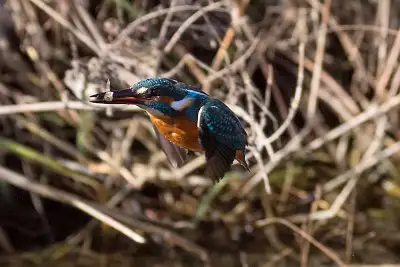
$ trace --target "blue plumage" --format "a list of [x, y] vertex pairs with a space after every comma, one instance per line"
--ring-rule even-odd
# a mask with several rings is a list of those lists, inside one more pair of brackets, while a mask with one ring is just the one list
[[133, 90], [138, 89], [143, 87], [148, 88], [155, 87], [159, 87], [164, 89], [167, 90], [173, 87], [177, 82], [176, 80], [165, 78], [148, 78], [146, 79], [140, 80], [140, 81], [132, 85], [131, 88]]
[[243, 150], [247, 144], [245, 131], [244, 131], [240, 122], [235, 115], [225, 104], [218, 100], [212, 99], [207, 102], [204, 106], [202, 113], [202, 119], [204, 120], [205, 126], [209, 128], [210, 132], [216, 137], [216, 140], [228, 146], [237, 150]]
[[[206, 175], [215, 178], [221, 178], [227, 170], [228, 171], [235, 157], [244, 167], [248, 168], [245, 159], [244, 153], [247, 142], [247, 135], [236, 115], [221, 101], [210, 96], [196, 87], [174, 80], [166, 78], [150, 78], [139, 81], [126, 90], [113, 91], [113, 94], [106, 99], [105, 93], [95, 94], [92, 102], [113, 104], [118, 103], [135, 104], [145, 109], [151, 114], [158, 116], [160, 115], [171, 118], [171, 121], [183, 121], [180, 119], [176, 120], [172, 119], [186, 117], [193, 125], [197, 125], [197, 129], [190, 128], [189, 132], [197, 132], [198, 138], [198, 142], [205, 152], [207, 161]], [[173, 145], [170, 141], [162, 140], [161, 144], [170, 161], [173, 160], [174, 155], [167, 155], [172, 152], [180, 154], [174, 162], [180, 162], [180, 164], [173, 164], [178, 166], [183, 163], [182, 149], [169, 147], [165, 145]]]

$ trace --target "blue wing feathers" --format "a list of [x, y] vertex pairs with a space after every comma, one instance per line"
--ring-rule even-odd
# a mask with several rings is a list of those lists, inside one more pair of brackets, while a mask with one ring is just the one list
[[217, 100], [209, 100], [200, 110], [198, 123], [199, 129], [199, 141], [201, 145], [205, 150], [207, 162], [207, 166], [205, 172], [206, 175], [213, 178], [221, 178], [229, 170], [231, 165], [236, 157], [236, 153], [238, 150], [243, 152], [247, 143], [246, 141], [247, 136], [239, 120], [231, 110], [221, 102]]
[[240, 122], [232, 111], [226, 107], [222, 102], [218, 101], [211, 101], [204, 105], [202, 113], [202, 120], [204, 120], [204, 123], [209, 130], [215, 137], [218, 141], [230, 147], [240, 150], [244, 149], [246, 142], [247, 135], [244, 131]]

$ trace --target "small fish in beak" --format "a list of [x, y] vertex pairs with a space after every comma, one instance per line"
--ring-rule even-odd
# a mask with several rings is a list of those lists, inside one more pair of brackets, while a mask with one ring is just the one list
[[115, 92], [109, 91], [106, 92], [98, 93], [90, 96], [89, 101], [93, 103], [105, 103], [112, 102], [114, 93]]
[[93, 103], [112, 104], [139, 104], [143, 101], [148, 100], [148, 99], [141, 97], [136, 92], [129, 88], [129, 89], [118, 90], [112, 91], [108, 91], [95, 94], [90, 96], [89, 101], [89, 102]]

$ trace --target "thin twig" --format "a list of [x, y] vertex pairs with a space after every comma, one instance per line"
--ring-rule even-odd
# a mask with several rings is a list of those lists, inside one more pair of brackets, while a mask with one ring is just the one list
[[[120, 45], [128, 36], [134, 32], [137, 27], [145, 22], [158, 17], [167, 15], [170, 12], [176, 13], [179, 12], [192, 11], [196, 11], [202, 7], [199, 6], [181, 5], [179, 6], [173, 6], [168, 8], [155, 11], [148, 13], [132, 22], [128, 25], [125, 28], [119, 35], [116, 39], [110, 46], [112, 47], [116, 47]], [[172, 9], [172, 11], [169, 10]]]
[[[339, 137], [349, 131], [355, 128], [369, 120], [373, 119], [382, 115], [399, 106], [400, 106], [400, 95], [399, 95], [390, 99], [386, 102], [378, 107], [374, 108], [372, 107], [366, 111], [355, 117], [344, 124], [342, 124], [332, 130], [323, 137], [316, 139], [305, 146], [302, 150], [302, 152], [309, 152], [317, 149], [323, 146], [327, 142], [331, 141]], [[296, 136], [283, 148], [275, 153], [273, 158], [266, 164], [265, 169], [268, 173], [279, 164], [282, 160], [298, 150], [300, 147], [300, 142], [301, 138], [298, 136]], [[262, 178], [262, 174], [259, 172], [249, 180], [242, 189], [243, 194], [247, 194], [254, 186], [260, 182]]]
[[233, 6], [231, 11], [232, 25], [227, 30], [218, 50], [214, 58], [211, 66], [213, 70], [217, 70], [219, 69], [222, 62], [222, 60], [227, 54], [226, 52], [229, 47], [230, 46], [235, 35], [235, 28], [238, 28], [239, 22], [240, 18], [244, 15], [245, 11], [247, 8], [250, 1], [251, 0], [242, 0], [238, 1], [233, 1]]
[[228, 66], [219, 71], [214, 73], [207, 77], [205, 81], [203, 81], [204, 87], [204, 91], [207, 92], [209, 91], [209, 87], [212, 82], [218, 79], [222, 78], [222, 77], [230, 72], [236, 72], [238, 68], [242, 67], [246, 60], [251, 56], [252, 56], [260, 42], [260, 40], [259, 36], [257, 36], [243, 55], [233, 62]]
[[40, 195], [41, 196], [72, 206], [86, 213], [108, 225], [130, 238], [134, 241], [140, 243], [145, 243], [146, 241], [142, 236], [136, 233], [121, 223], [119, 222], [95, 208], [93, 204], [89, 201], [77, 196], [50, 186], [41, 184], [31, 180], [0, 165], [0, 179], [17, 187]]
[[379, 106], [372, 106], [364, 112], [342, 124], [328, 132], [325, 136], [315, 139], [305, 146], [305, 149], [308, 151], [315, 150], [321, 148], [324, 144], [333, 140], [341, 136], [351, 130], [372, 119], [379, 117], [383, 115], [391, 110], [400, 106], [400, 95], [396, 96], [391, 98], [386, 101], [386, 102]]
[[318, 93], [320, 86], [320, 80], [323, 60], [325, 51], [325, 47], [327, 31], [327, 24], [329, 19], [330, 11], [331, 0], [326, 0], [322, 12], [322, 23], [321, 23], [318, 35], [316, 52], [314, 69], [313, 70], [313, 74], [311, 82], [311, 89], [308, 104], [307, 115], [308, 123], [313, 123], [314, 117], [315, 112], [317, 107]]
[[[0, 116], [16, 114], [20, 113], [33, 112], [44, 112], [64, 110], [106, 110], [108, 106], [100, 104], [88, 104], [78, 101], [69, 101], [65, 102], [61, 101], [56, 101], [52, 102], [42, 102], [25, 104], [0, 106]], [[119, 105], [114, 108], [127, 111], [137, 112], [142, 111], [139, 107], [132, 105]]]
[[97, 45], [100, 49], [100, 51], [104, 51], [106, 47], [106, 43], [103, 37], [92, 20], [92, 19], [79, 1], [75, 0], [74, 0], [74, 4], [79, 15], [83, 21], [93, 37], [94, 40], [96, 41]]
[[256, 227], [265, 227], [271, 224], [279, 224], [283, 225], [287, 227], [300, 236], [305, 239], [316, 247], [320, 250], [333, 261], [340, 266], [346, 266], [344, 262], [340, 259], [336, 253], [316, 240], [316, 239], [309, 235], [298, 227], [290, 222], [284, 219], [278, 218], [268, 218], [266, 219], [257, 221], [256, 225], [258, 226]]
[[299, 106], [302, 94], [303, 83], [304, 77], [304, 63], [305, 45], [305, 41], [306, 40], [302, 39], [299, 45], [299, 63], [298, 70], [297, 83], [294, 97], [291, 103], [289, 112], [287, 116], [284, 121], [278, 129], [270, 136], [268, 138], [265, 142], [267, 142], [271, 143], [277, 140], [286, 130], [290, 125], [291, 124]]
[[72, 32], [76, 37], [90, 48], [98, 55], [101, 55], [101, 51], [97, 45], [86, 35], [82, 33], [78, 30], [69, 22], [62, 17], [53, 9], [47, 5], [47, 4], [40, 0], [29, 0], [33, 3], [39, 8], [46, 13], [61, 25], [65, 28]]
[[386, 62], [384, 71], [383, 72], [376, 85], [376, 90], [377, 96], [381, 99], [385, 99], [386, 91], [389, 80], [394, 70], [395, 66], [399, 65], [398, 64], [398, 59], [400, 55], [400, 30], [397, 34], [395, 41], [391, 50], [388, 56], [387, 62]]
[[310, 218], [313, 220], [319, 220], [328, 219], [334, 217], [342, 206], [345, 201], [351, 192], [357, 181], [360, 174], [366, 170], [374, 166], [379, 163], [383, 160], [388, 158], [394, 154], [400, 152], [400, 141], [395, 143], [387, 148], [381, 151], [376, 153], [374, 156], [362, 161], [353, 168], [347, 171], [341, 175], [332, 180], [328, 183], [323, 186], [323, 191], [328, 192], [335, 188], [347, 180], [348, 182], [334, 202], [329, 210], [320, 211], [315, 213], [311, 214]]
[[167, 44], [164, 49], [164, 53], [169, 53], [171, 50], [181, 37], [182, 35], [190, 26], [192, 24], [207, 12], [208, 12], [221, 8], [224, 4], [224, 2], [215, 2], [198, 10], [182, 24], [170, 39], [170, 40]]

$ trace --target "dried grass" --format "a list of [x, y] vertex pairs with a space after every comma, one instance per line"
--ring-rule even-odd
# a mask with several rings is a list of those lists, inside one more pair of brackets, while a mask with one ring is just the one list
[[[399, 263], [400, 155], [400, 35], [399, 4], [395, 1], [302, 1], [160, 1], [74, 1], [11, 0], [0, 2], [0, 104], [0, 198], [4, 206], [0, 206], [0, 263], [5, 266], [83, 265], [125, 266], [185, 265], [185, 258], [190, 255], [190, 265], [221, 266], [330, 266], [394, 266]], [[194, 155], [181, 169], [171, 169], [159, 148], [150, 123], [135, 106], [108, 107], [86, 103], [89, 94], [105, 89], [109, 80], [112, 88], [123, 88], [142, 78], [155, 76], [172, 77], [191, 84], [200, 84], [204, 90], [226, 102], [243, 122], [249, 135], [248, 159], [252, 173], [234, 167], [223, 182], [216, 185], [201, 175], [204, 162], [202, 155]], [[72, 212], [65, 205], [81, 210]]]

